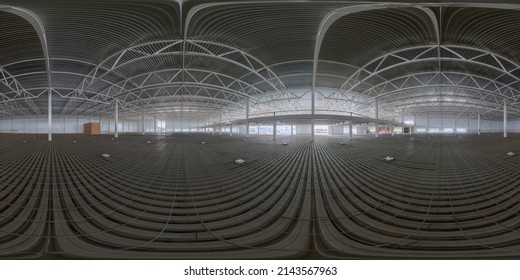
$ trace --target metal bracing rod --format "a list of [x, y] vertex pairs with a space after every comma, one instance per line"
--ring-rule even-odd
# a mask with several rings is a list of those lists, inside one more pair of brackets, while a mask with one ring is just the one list
[[[181, 98], [193, 100], [209, 101], [203, 104], [210, 104], [209, 102], [218, 102], [236, 106], [241, 105], [236, 101], [232, 102], [224, 99], [211, 98], [202, 96], [191, 96], [193, 95], [183, 97], [179, 95], [171, 95], [173, 96], [156, 97], [152, 97], [145, 99], [136, 100], [128, 102], [124, 102], [120, 103], [121, 107], [126, 108], [124, 109], [135, 111], [137, 112], [142, 110], [140, 102], [144, 102], [146, 105], [151, 106], [153, 105], [152, 101], [157, 101], [165, 99], [172, 100], [176, 98]], [[78, 106], [73, 112], [77, 111], [75, 110], [83, 109], [83, 111], [79, 113], [82, 114], [89, 110], [92, 110], [101, 105], [105, 105], [105, 104], [98, 103], [93, 105], [88, 108], [81, 108]], [[215, 106], [210, 106], [214, 108], [219, 108], [223, 106], [222, 104], [212, 103]]]
[[[406, 65], [413, 63], [420, 62], [432, 62], [437, 61], [437, 58], [429, 58], [427, 59], [417, 60], [415, 61], [405, 62], [394, 64], [383, 69], [378, 72], [373, 73], [365, 77], [360, 81], [355, 84], [349, 88], [343, 89], [349, 91], [356, 91], [355, 88], [362, 84], [365, 84], [367, 80], [375, 76], [379, 76], [380, 72], [386, 71]], [[520, 81], [520, 78], [515, 76], [516, 75], [506, 72], [504, 72], [500, 69], [496, 67], [483, 63], [475, 61], [468, 60], [464, 60], [452, 58], [440, 58], [444, 61], [455, 62], [463, 62], [467, 63], [474, 64], [485, 67], [492, 68], [493, 70], [500, 71], [504, 74], [507, 74], [511, 78], [516, 80], [517, 82]]]
[[[230, 85], [230, 87], [233, 83], [242, 84], [244, 83], [242, 81], [238, 81], [235, 79]], [[114, 63], [110, 68], [112, 71], [117, 68], [115, 66], [119, 63]], [[118, 84], [117, 86], [121, 87], [121, 89], [124, 89], [124, 84], [125, 86], [126, 82], [123, 82], [123, 86], [122, 86]], [[102, 69], [99, 67], [103, 66], [103, 64], [102, 62], [97, 69]], [[154, 54], [151, 55], [159, 54], [159, 52], [155, 52]], [[257, 89], [251, 88], [250, 90], [259, 90]], [[272, 77], [267, 78], [271, 80], [274, 78]], [[200, 86], [200, 82], [195, 85]], [[109, 94], [108, 96], [107, 94], [106, 98], [110, 98]], [[215, 74], [217, 73], [213, 73], [207, 72], [211, 74]], [[84, 86], [81, 90], [85, 90]], [[147, 57], [150, 57], [150, 54], [148, 54]], [[92, 73], [90, 73], [89, 76], [92, 76]], [[112, 89], [113, 87], [113, 85], [115, 84], [111, 84]], [[96, 74], [98, 70], [95, 70], [95, 72]], [[104, 72], [110, 72], [110, 70], [106, 71]], [[137, 98], [141, 98], [140, 97], [136, 95]], [[82, 83], [83, 86], [86, 83]], [[234, 92], [237, 93], [241, 93], [239, 92]], [[104, 75], [106, 74], [108, 73], [104, 73]], [[98, 77], [98, 79], [100, 78], [102, 77]], [[144, 56], [144, 53], [140, 53], [143, 54]], [[217, 78], [219, 77], [217, 76], [216, 76]], [[90, 80], [93, 81], [93, 79]], [[125, 62], [126, 63], [129, 61]], [[84, 80], [87, 81], [89, 80]]]
[[[249, 69], [253, 70], [251, 72], [262, 78], [270, 85], [276, 90], [280, 90], [283, 92], [288, 91], [285, 85], [275, 72], [271, 68], [265, 64], [260, 60], [252, 55], [240, 49], [223, 44], [210, 41], [198, 40], [186, 40], [192, 44], [201, 47], [200, 44], [209, 44], [221, 47], [230, 49], [230, 51], [222, 53], [217, 56], [221, 57], [225, 55], [230, 55], [236, 53], [240, 54], [248, 63]], [[259, 73], [265, 69], [268, 74], [267, 78]], [[261, 66], [260, 68], [256, 69], [251, 62], [252, 61]], [[212, 52], [205, 48], [203, 48], [211, 54], [216, 55]], [[273, 84], [269, 81], [273, 79], [275, 80], [275, 84]], [[280, 85], [281, 89], [277, 88], [276, 85]]]
[[[413, 73], [415, 74], [400, 76], [377, 84], [361, 92], [360, 94], [371, 95], [375, 94], [377, 97], [381, 97], [409, 90], [433, 87], [438, 87], [439, 85], [435, 79], [441, 75], [444, 77], [443, 81], [447, 82], [447, 86], [451, 88], [455, 88], [475, 90], [503, 97], [504, 98], [515, 98], [515, 96], [520, 96], [520, 90], [511, 87], [510, 85], [515, 83], [506, 84], [501, 83], [484, 76], [452, 71], [444, 71], [440, 74], [438, 72], [426, 71], [428, 72]], [[449, 76], [455, 76], [459, 76], [458, 82], [456, 83], [451, 80]], [[504, 95], [505, 94], [499, 90], [506, 88], [504, 92], [508, 91], [513, 95], [512, 97]], [[429, 78], [427, 82], [423, 82], [420, 78], [425, 76]], [[476, 79], [487, 82], [483, 86], [478, 83]], [[489, 85], [494, 85], [496, 90], [488, 90]], [[371, 102], [375, 97], [367, 98], [367, 102]], [[404, 80], [405, 81], [400, 83], [400, 86], [396, 86], [396, 82]], [[463, 84], [468, 82], [475, 85], [474, 86]]]
[[[491, 68], [507, 74], [513, 78], [515, 78], [512, 72], [520, 68], [519, 64], [506, 57], [500, 55], [489, 51], [484, 51], [474, 47], [458, 45], [444, 45], [440, 46], [436, 45], [426, 45], [409, 47], [397, 50], [383, 55], [374, 59], [367, 63], [349, 77], [339, 88], [346, 88], [349, 83], [350, 85], [349, 89], [352, 90], [359, 85], [368, 79], [374, 76], [379, 76], [380, 73], [387, 70], [404, 65], [417, 62], [434, 61], [439, 61], [439, 56], [423, 56], [438, 48], [445, 50], [455, 55], [458, 58], [448, 57], [441, 57], [442, 60], [447, 61], [452, 61], [472, 63], [478, 65]], [[488, 55], [492, 57], [500, 64], [500, 60], [506, 61], [515, 66], [512, 70], [501, 67], [497, 67], [493, 65], [484, 63], [474, 60], [484, 55]], [[412, 50], [424, 50], [413, 59], [411, 59], [398, 55]], [[381, 68], [385, 60], [390, 57], [401, 60], [401, 62], [397, 63]], [[465, 51], [469, 50], [478, 54], [469, 58], [464, 56], [460, 52], [460, 50]], [[367, 70], [368, 67], [376, 64], [377, 62], [377, 67], [372, 71]], [[360, 80], [359, 77], [363, 71], [369, 75]], [[350, 83], [352, 80], [357, 82], [353, 83]]]
[[26, 90], [16, 78], [16, 77], [11, 74], [6, 70], [4, 68], [0, 67], [0, 82], [12, 91], [8, 92], [0, 92], [0, 96], [2, 96], [2, 98], [8, 98], [6, 94], [11, 92], [16, 94], [16, 96], [21, 97], [25, 97], [30, 96], [34, 97], [31, 93]]
[[[183, 40], [161, 40], [163, 41], [158, 41], [140, 44], [121, 50], [111, 55], [106, 58], [100, 63], [96, 65], [80, 83], [78, 89], [82, 90], [80, 91], [86, 90], [85, 85], [89, 86], [94, 83], [97, 78], [96, 76], [100, 68], [101, 69], [105, 70], [104, 73], [112, 72], [122, 56], [129, 51], [130, 51], [154, 44], [160, 45], [159, 44], [175, 42], [175, 44], [180, 44]], [[108, 63], [114, 58], [117, 60], [110, 66], [104, 66], [104, 64]], [[148, 55], [150, 54], [137, 50], [139, 51], [135, 51], [135, 54], [141, 53], [143, 55]], [[88, 81], [90, 77], [90, 82]], [[174, 45], [172, 44], [170, 47]]]
[[[490, 95], [501, 97], [511, 98], [511, 96], [505, 94], [503, 90], [506, 87], [514, 100], [515, 96], [515, 92], [518, 93], [518, 91], [510, 87], [511, 83], [507, 85], [503, 84], [499, 84], [496, 80], [492, 80], [486, 77], [487, 84], [484, 86], [479, 85], [475, 80], [475, 75], [465, 75], [474, 81], [475, 86], [467, 86], [453, 83], [446, 75], [442, 74], [446, 79], [443, 80], [450, 82], [454, 85], [450, 87], [456, 87], [462, 89], [469, 89], [479, 93], [481, 97], [480, 100], [486, 101], [484, 100]], [[406, 87], [407, 83], [406, 82], [401, 84], [400, 88], [395, 85], [392, 81], [387, 81], [383, 83], [383, 88], [378, 92], [376, 91], [375, 93], [377, 97], [387, 96], [388, 95], [398, 93], [400, 94], [406, 91], [414, 89], [418, 89], [430, 87], [438, 87], [438, 84], [434, 85], [425, 85], [421, 81], [422, 85], [409, 87]], [[484, 89], [484, 87], [488, 87], [491, 83], [496, 88], [493, 90]], [[395, 89], [389, 92], [386, 88], [393, 88]], [[482, 94], [483, 92], [488, 93], [488, 96], [484, 96]], [[374, 92], [375, 91], [374, 86], [369, 91]], [[376, 97], [373, 97], [367, 100], [372, 100]], [[435, 79], [431, 79], [430, 83]], [[420, 79], [415, 79], [418, 81]]]
[[190, 95], [185, 95], [185, 96], [174, 94], [176, 95], [171, 95], [158, 97], [154, 96], [144, 99], [129, 101], [123, 104], [125, 105], [138, 106], [147, 105], [151, 106], [157, 103], [153, 102], [160, 101], [172, 101], [184, 101], [185, 103], [192, 102], [196, 102], [207, 105], [211, 105], [219, 108], [225, 106], [223, 105], [239, 108], [243, 108], [241, 103], [237, 100], [232, 101], [224, 99], [221, 99], [213, 97], [202, 96]]
[[38, 16], [31, 11], [22, 8], [9, 6], [5, 5], [0, 5], [0, 11], [3, 11], [14, 14], [23, 18], [33, 26], [35, 31], [38, 35], [42, 48], [45, 61], [46, 71], [47, 75], [48, 97], [48, 141], [52, 141], [52, 83], [51, 68], [49, 51], [47, 39], [46, 32], [44, 25]]
[[[115, 72], [118, 68], [137, 61], [164, 55], [170, 55], [195, 56], [211, 58], [215, 58], [227, 63], [233, 64], [242, 68], [259, 77], [276, 90], [286, 91], [286, 89], [282, 82], [273, 71], [259, 60], [250, 55], [246, 52], [229, 46], [208, 41], [198, 40], [176, 40], [172, 41], [156, 41], [138, 45], [125, 49], [107, 58], [91, 71], [88, 76], [92, 78], [85, 78], [80, 84], [78, 88], [81, 91], [85, 90], [97, 81], [105, 76]], [[196, 49], [200, 52], [192, 51], [188, 53], [184, 51], [164, 52], [167, 48], [163, 48], [154, 52], [144, 52], [142, 47], [147, 46], [153, 49], [153, 45], [161, 45], [165, 42], [173, 42], [173, 44], [178, 44], [182, 43], [195, 44], [200, 43], [227, 48], [231, 51], [220, 54], [214, 53], [205, 48], [201, 48], [198, 44]], [[245, 64], [240, 63], [232, 59], [227, 58], [226, 55], [237, 53], [244, 57], [246, 61], [253, 60], [267, 70], [268, 78], [261, 74], [253, 67], [251, 63]], [[118, 59], [111, 65], [109, 70], [98, 76], [98, 70], [106, 63], [119, 56], [119, 57], [128, 52], [133, 52], [137, 57], [124, 62], [120, 64]], [[271, 83], [271, 79], [275, 79], [276, 84]], [[277, 85], [282, 86], [282, 89], [278, 88]], [[203, 49], [203, 53], [199, 51]]]
[[[245, 98], [249, 98], [250, 96], [242, 92], [217, 85], [201, 83], [191, 82], [185, 82], [179, 81], [181, 82], [164, 83], [152, 84], [137, 88], [132, 89], [123, 94], [116, 95], [110, 98], [118, 98], [124, 95], [131, 94], [135, 94], [136, 97], [141, 98], [140, 95], [143, 91], [148, 90], [169, 88], [176, 87], [182, 88], [183, 87], [191, 87], [209, 89], [217, 90], [234, 95]], [[252, 98], [256, 100], [253, 96]], [[139, 94], [136, 94], [137, 91]]]
[[13, 116], [17, 115], [21, 113], [21, 114], [25, 115], [29, 114], [29, 111], [23, 106], [17, 102], [7, 102], [3, 103], [0, 103], [0, 108], [3, 110], [0, 110], [0, 112], [1, 112], [7, 115], [11, 115]]
[[[487, 99], [490, 95], [493, 95], [493, 93], [489, 93], [485, 91], [486, 90], [479, 91], [478, 89], [472, 88], [453, 87], [444, 87], [448, 88], [466, 90], [466, 94], [456, 94], [444, 95], [444, 97], [451, 98], [450, 103], [454, 100], [458, 102], [465, 102], [469, 103], [470, 101], [476, 104], [479, 102], [486, 104], [499, 104], [497, 98], [493, 98], [497, 101], [494, 102]], [[385, 103], [388, 104], [400, 101], [411, 100], [419, 98], [429, 98], [430, 101], [435, 102], [443, 102], [445, 99], [440, 99], [440, 95], [433, 96], [429, 96], [421, 92], [412, 94], [408, 93], [412, 90], [417, 89], [417, 90], [429, 88], [438, 88], [438, 86], [430, 85], [432, 86], [425, 86], [410, 88], [405, 89], [386, 93], [377, 97], [385, 97], [387, 100], [389, 95], [399, 95], [389, 100]], [[480, 96], [480, 98], [473, 97], [470, 93], [473, 93]], [[486, 96], [482, 96], [482, 93], [488, 93]]]
[[[145, 86], [152, 76], [156, 79], [160, 80], [164, 83], [171, 83], [175, 81], [181, 73], [183, 71], [189, 75], [197, 83], [204, 83], [212, 77], [216, 78], [216, 82], [220, 83], [220, 87], [232, 89], [230, 88], [235, 85], [240, 86], [242, 92], [247, 92], [254, 91], [255, 94], [260, 93], [265, 93], [264, 91], [259, 89], [254, 85], [231, 76], [210, 70], [193, 68], [183, 68], [173, 67], [168, 69], [154, 70], [129, 77], [115, 83], [108, 81], [102, 81], [109, 84], [109, 86], [101, 90], [101, 93], [105, 92], [109, 93], [112, 91], [119, 91], [121, 93], [126, 93], [130, 90], [125, 88], [128, 82], [131, 82], [139, 87]], [[168, 79], [158, 76], [160, 73], [176, 72], [172, 77]], [[198, 79], [190, 73], [204, 74], [204, 77]], [[132, 82], [133, 80], [138, 79], [144, 77], [144, 80]], [[232, 82], [225, 83], [224, 80], [229, 80]]]

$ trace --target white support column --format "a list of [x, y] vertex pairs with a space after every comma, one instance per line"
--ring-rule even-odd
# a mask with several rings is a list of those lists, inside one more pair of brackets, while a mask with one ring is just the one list
[[115, 131], [114, 138], [118, 138], [118, 126], [119, 118], [118, 113], [119, 115], [118, 110], [118, 101], [116, 98], [115, 105]]
[[183, 107], [181, 107], [180, 116], [180, 131], [182, 134], [183, 130]]
[[378, 114], [378, 98], [376, 98], [375, 101], [375, 117], [376, 121], [375, 126], [375, 137], [379, 137], [379, 131]]
[[141, 118], [141, 127], [142, 125], [141, 130], [143, 131], [141, 131], [144, 136], [145, 130], [144, 115], [144, 111], [142, 111]]
[[311, 88], [311, 113], [312, 117], [311, 122], [311, 141], [314, 141], [315, 135], [315, 122], [314, 118], [315, 116], [315, 93], [314, 84]]
[[504, 134], [504, 138], [507, 138], [507, 100], [504, 100], [503, 119], [503, 126]]
[[455, 131], [456, 134], [457, 132], [457, 118], [454, 114], [453, 118], [454, 120], [454, 126], [453, 124]]
[[273, 140], [277, 139], [276, 138], [277, 123], [276, 118], [276, 112], [273, 112]]
[[441, 121], [440, 125], [441, 127], [440, 126], [441, 133], [444, 133], [444, 126], [443, 119], [444, 119], [443, 115], [444, 115], [442, 111], [441, 114], [440, 121]]
[[233, 125], [234, 124], [230, 123], [230, 131], [229, 135], [232, 136], [233, 134]]
[[[417, 115], [414, 115], [414, 128], [418, 127], [417, 126]], [[410, 129], [409, 134], [412, 134], [411, 128], [412, 130], [411, 126]]]
[[404, 130], [405, 125], [404, 124], [404, 109], [401, 113], [401, 117], [402, 129], [402, 134], [403, 136], [405, 131]]
[[249, 105], [250, 107], [250, 100], [251, 99], [247, 98], [246, 103], [246, 136], [249, 137], [249, 115], [250, 111], [248, 110], [250, 110]]
[[294, 134], [293, 132], [294, 124], [291, 123], [291, 136], [295, 135]]
[[153, 123], [153, 127], [154, 125], [153, 129], [154, 133], [157, 133], [157, 116], [154, 116]]
[[352, 112], [350, 113], [349, 128], [349, 139], [352, 139], [353, 131], [353, 127]]
[[219, 120], [219, 135], [222, 135], [222, 111], [220, 111]]
[[49, 85], [48, 94], [48, 141], [52, 141], [52, 89]]
[[479, 112], [477, 116], [478, 117], [477, 122], [477, 133], [480, 137], [481, 133], [481, 116]]
[[430, 123], [429, 112], [427, 115], [427, 133], [430, 133]]
[[393, 116], [392, 123], [392, 136], [395, 136], [395, 119]]
[[467, 119], [467, 129], [466, 131], [469, 135], [470, 131], [470, 117], [468, 114]]

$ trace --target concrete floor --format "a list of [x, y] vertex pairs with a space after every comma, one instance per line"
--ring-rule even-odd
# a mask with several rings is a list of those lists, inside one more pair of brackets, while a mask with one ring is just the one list
[[[0, 258], [87, 259], [237, 259], [352, 258], [356, 259], [417, 258], [520, 258], [520, 135], [512, 134], [506, 140], [499, 134], [477, 136], [435, 135], [364, 137], [319, 137], [312, 143], [308, 137], [284, 136], [274, 141], [269, 136], [221, 136], [204, 134], [148, 135], [122, 135], [116, 140], [111, 136], [55, 135], [52, 143], [46, 142], [46, 135], [18, 135], [0, 134]], [[385, 156], [396, 157], [391, 163], [384, 160]], [[235, 164], [235, 159], [245, 159], [245, 164]], [[512, 150], [517, 155], [507, 156]]]

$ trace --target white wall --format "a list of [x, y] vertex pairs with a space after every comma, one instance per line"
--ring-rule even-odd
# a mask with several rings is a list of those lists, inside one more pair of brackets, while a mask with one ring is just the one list
[[518, 121], [512, 121], [508, 122], [508, 131], [511, 132], [520, 132], [520, 120]]
[[[423, 116], [409, 117], [405, 118], [405, 121], [416, 121], [415, 125], [419, 132], [425, 129], [428, 132], [438, 131], [440, 133], [452, 131], [454, 133], [477, 133], [478, 120], [474, 117], [469, 119], [469, 132], [468, 129], [468, 120], [467, 116], [439, 115], [431, 115], [429, 116]], [[502, 132], [503, 128], [503, 121], [493, 121], [481, 119], [481, 132], [485, 133], [490, 132]], [[512, 124], [514, 122], [509, 122], [509, 126], [508, 131], [513, 132], [520, 132], [520, 127], [513, 129]]]
[[[329, 127], [329, 133], [331, 130], [333, 135], [344, 134], [344, 125], [342, 124], [338, 124], [340, 125], [333, 125]], [[348, 125], [346, 125], [347, 129], [347, 134], [348, 132]]]
[[[7, 133], [29, 133], [44, 134], [48, 133], [48, 120], [46, 117], [34, 118], [16, 119], [0, 119], [0, 132]], [[52, 132], [60, 134], [65, 133], [83, 133], [83, 125], [90, 122], [99, 123], [100, 119], [99, 117], [85, 118], [65, 117], [55, 117], [53, 119]], [[118, 131], [122, 133], [129, 132], [141, 132], [141, 122], [133, 120], [120, 119], [118, 129]], [[102, 118], [101, 121], [101, 133], [114, 133], [115, 127], [115, 122], [112, 120]], [[145, 120], [145, 130], [153, 132], [153, 121], [149, 120]]]
[[[83, 133], [83, 123], [93, 122], [97, 123], [101, 121], [101, 133], [114, 133], [115, 127], [115, 123], [113, 119], [99, 118], [100, 117], [85, 118], [65, 117], [58, 116], [53, 119], [53, 133]], [[47, 126], [48, 122], [47, 118], [45, 116], [38, 118], [35, 117], [22, 119], [0, 119], [0, 132], [7, 133], [37, 133], [44, 134], [48, 132]], [[453, 133], [457, 132], [456, 128], [463, 129], [467, 129], [467, 116], [462, 116], [458, 118], [454, 116], [429, 116], [429, 127], [435, 129], [436, 128], [442, 131], [449, 129], [453, 129]], [[118, 131], [122, 133], [137, 133], [141, 132], [141, 120], [129, 120], [122, 118], [119, 123]], [[493, 132], [498, 133], [503, 132], [503, 121], [492, 121], [481, 119], [481, 133]], [[416, 128], [421, 129], [427, 129], [428, 120], [428, 116], [407, 116], [404, 121], [412, 121], [416, 120]], [[297, 135], [311, 135], [311, 126], [303, 124], [301, 125], [296, 125], [294, 132]], [[520, 132], [520, 120], [508, 122], [508, 132]], [[170, 120], [165, 120], [166, 129], [180, 129], [180, 121]], [[469, 133], [477, 133], [477, 118], [469, 119]], [[145, 119], [145, 132], [154, 132], [154, 123], [152, 119]], [[354, 125], [353, 134], [363, 134], [363, 128], [357, 129], [359, 125]], [[333, 126], [333, 134], [340, 134], [342, 125]], [[343, 127], [343, 133], [348, 135], [348, 124]], [[183, 122], [183, 129], [188, 129], [188, 122]], [[193, 121], [190, 126], [195, 129], [197, 121]], [[240, 132], [244, 133], [245, 126], [240, 126]], [[229, 131], [229, 126], [222, 126], [225, 130]], [[238, 125], [235, 129], [237, 134], [239, 130]]]
[[295, 128], [295, 134], [298, 135], [311, 135], [311, 125], [309, 124], [307, 125], [296, 125]]

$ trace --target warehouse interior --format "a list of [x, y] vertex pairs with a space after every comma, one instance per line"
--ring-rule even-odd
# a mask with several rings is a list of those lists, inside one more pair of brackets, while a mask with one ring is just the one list
[[118, 0], [96, 1], [72, 0], [0, 0], [0, 259], [519, 259], [520, 255], [520, 6], [515, 0], [421, 1], [314, 1]]

